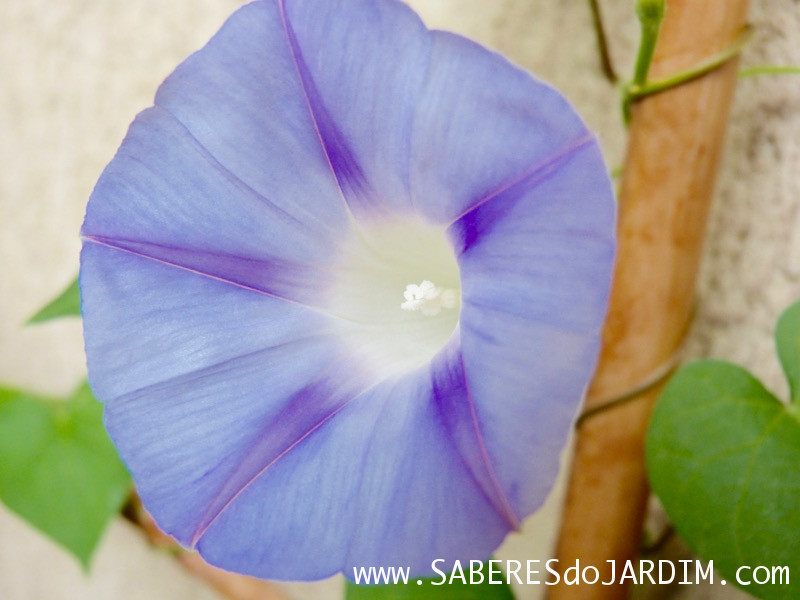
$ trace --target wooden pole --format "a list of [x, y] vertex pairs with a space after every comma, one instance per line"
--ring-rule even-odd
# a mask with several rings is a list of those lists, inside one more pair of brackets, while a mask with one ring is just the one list
[[[585, 403], [588, 411], [637, 387], [669, 363], [681, 346], [693, 313], [695, 285], [707, 217], [737, 75], [736, 59], [702, 77], [639, 101], [633, 109], [627, 157], [620, 192], [617, 266], [599, 366]], [[574, 459], [556, 555], [561, 574], [579, 560], [582, 566], [593, 565], [600, 570], [601, 582], [612, 579], [611, 561], [615, 561], [617, 582], [626, 561], [638, 556], [648, 491], [644, 466], [644, 436], [651, 407], [661, 388], [658, 384], [637, 398], [586, 418], [578, 428]], [[668, 0], [649, 80], [659, 80], [683, 71], [733, 43], [745, 25], [748, 0]], [[562, 583], [550, 589], [550, 600], [622, 599], [627, 596], [627, 585], [566, 585]]]

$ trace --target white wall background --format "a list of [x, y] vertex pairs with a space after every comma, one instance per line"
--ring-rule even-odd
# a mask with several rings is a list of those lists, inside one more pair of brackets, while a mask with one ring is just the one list
[[[85, 375], [79, 322], [73, 319], [23, 329], [22, 323], [72, 278], [78, 269], [79, 229], [85, 204], [97, 176], [113, 154], [135, 113], [149, 105], [159, 83], [183, 58], [206, 41], [240, 1], [233, 0], [0, 0], [0, 381], [50, 394], [66, 394]], [[757, 372], [779, 394], [786, 391], [773, 350], [771, 332], [777, 315], [800, 294], [800, 77], [784, 76], [742, 80], [737, 93], [700, 282], [698, 312], [690, 344], [692, 353], [734, 360]], [[625, 136], [619, 118], [617, 91], [601, 77], [586, 0], [410, 0], [429, 25], [461, 32], [499, 51], [564, 91], [599, 135], [611, 167], [621, 163]], [[134, 529], [122, 521], [113, 524], [98, 551], [91, 574], [85, 577], [71, 558], [0, 505], [0, 600], [95, 600], [116, 599], [211, 600], [218, 597], [183, 572], [169, 557], [149, 548]], [[800, 64], [800, 2], [796, 0], [752, 0], [751, 21], [756, 26], [756, 37], [744, 52], [744, 64]], [[632, 0], [601, 0], [617, 65], [623, 74], [629, 73], [637, 32]], [[500, 556], [547, 559], [558, 516], [556, 496], [548, 508], [529, 522], [524, 533], [509, 540]], [[290, 588], [295, 598], [337, 598], [339, 581]], [[681, 597], [711, 598], [712, 593], [685, 588]], [[677, 597], [678, 590], [659, 590], [655, 597]], [[536, 598], [540, 590], [527, 589], [519, 598]], [[716, 589], [719, 598], [733, 598], [734, 591]]]

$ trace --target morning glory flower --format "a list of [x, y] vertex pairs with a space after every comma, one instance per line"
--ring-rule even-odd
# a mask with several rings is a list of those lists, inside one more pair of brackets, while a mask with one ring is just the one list
[[427, 30], [410, 8], [395, 0], [263, 0], [239, 9], [203, 49], [187, 58], [159, 88], [153, 106], [138, 115], [90, 198], [83, 230], [80, 279], [90, 383], [105, 407], [105, 424], [134, 478], [145, 505], [162, 529], [219, 567], [266, 578], [315, 579], [359, 566], [410, 566], [415, 573], [431, 572], [431, 560], [484, 559], [544, 501], [559, 468], [559, 458], [597, 356], [612, 264], [614, 211], [611, 188], [596, 140], [563, 97], [499, 56], [455, 34]]

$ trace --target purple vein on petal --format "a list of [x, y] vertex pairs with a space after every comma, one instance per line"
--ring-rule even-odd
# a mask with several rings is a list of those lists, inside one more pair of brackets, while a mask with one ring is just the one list
[[318, 334], [303, 336], [298, 336], [291, 340], [230, 357], [220, 361], [185, 372], [127, 391], [113, 399], [121, 405], [141, 397], [144, 392], [163, 390], [179, 385], [193, 382], [215, 374], [225, 367], [245, 359], [258, 357], [275, 350], [286, 349], [304, 344], [317, 337], [322, 337]]
[[449, 223], [448, 227], [459, 221], [488, 202], [519, 185], [534, 186], [543, 181], [549, 176], [555, 172], [575, 154], [595, 140], [595, 136], [589, 132], [542, 161], [538, 162], [520, 175], [501, 185], [491, 192], [481, 197], [469, 206]]
[[578, 336], [585, 335], [585, 329], [579, 327], [562, 324], [556, 325], [549, 319], [539, 316], [532, 315], [529, 310], [524, 312], [505, 306], [501, 306], [484, 301], [479, 301], [472, 299], [464, 300], [464, 304], [485, 311], [500, 314], [526, 320], [531, 323], [536, 323], [556, 330], [561, 334], [568, 334]]
[[[468, 383], [465, 376], [466, 401], [470, 412], [471, 421], [478, 447], [483, 461], [487, 470], [497, 499], [500, 501], [502, 510], [501, 513], [511, 526], [512, 530], [519, 531], [520, 527], [520, 522], [515, 513], [505, 492], [501, 486], [487, 449], [480, 427], [477, 416], [473, 399], [470, 392]], [[463, 356], [460, 357], [462, 371], [465, 375], [465, 369], [463, 363]]]
[[326, 423], [347, 406], [351, 402], [349, 401], [337, 407], [313, 425], [306, 431], [293, 441], [281, 451], [257, 473], [246, 481], [246, 483], [237, 490], [219, 507], [215, 507], [204, 515], [199, 527], [195, 531], [192, 536], [190, 543], [190, 547], [194, 548], [209, 528], [248, 487], [260, 476]]
[[[329, 389], [324, 380], [320, 379], [296, 394], [279, 416], [275, 419], [275, 423], [286, 423], [291, 421], [294, 414], [305, 416], [316, 407], [318, 398], [326, 398], [332, 406], [311, 420], [309, 425], [295, 435], [286, 436], [286, 440], [276, 440], [274, 436], [263, 435], [246, 454], [253, 457], [260, 449], [262, 454], [272, 455], [253, 473], [246, 476], [244, 482], [239, 483], [235, 480], [237, 474], [247, 470], [248, 465], [244, 464], [237, 472], [228, 477], [200, 521], [191, 538], [190, 547], [194, 547], [213, 524], [256, 480], [348, 406], [369, 392], [376, 384], [366, 385], [359, 391], [341, 394], [343, 398], [335, 399], [336, 392]], [[336, 364], [328, 370], [332, 378], [341, 379], [341, 364]]]
[[369, 212], [375, 209], [373, 200], [375, 196], [370, 189], [362, 170], [333, 120], [324, 103], [303, 57], [301, 48], [288, 18], [285, 4], [287, 0], [278, 0], [279, 9], [291, 56], [296, 68], [299, 82], [307, 104], [311, 120], [330, 168], [339, 188], [346, 206], [352, 212]]
[[[293, 215], [251, 186], [238, 175], [214, 156], [200, 141], [195, 135], [177, 116], [168, 109], [156, 103], [150, 110], [159, 112], [174, 122], [184, 132], [207, 163], [232, 184], [242, 190], [249, 197], [257, 198], [289, 220], [302, 226], [308, 226], [306, 222]], [[304, 214], [311, 220], [319, 220], [314, 214], [304, 209]], [[128, 155], [129, 159], [136, 160], [146, 167], [148, 166], [136, 157]]]
[[[360, 527], [363, 527], [360, 519], [358, 523], [359, 527], [355, 529], [347, 544], [347, 550], [346, 554], [348, 561], [352, 560], [353, 552], [353, 547], [357, 540]], [[377, 427], [374, 427], [370, 433], [365, 447], [369, 453], [376, 438]], [[358, 482], [353, 489], [361, 490], [367, 473], [367, 469], [361, 469], [358, 478]], [[387, 405], [385, 402], [379, 412], [375, 420], [376, 423], [380, 421], [387, 409]], [[395, 387], [396, 382], [384, 380], [383, 385]], [[369, 502], [369, 495], [360, 494], [362, 498]], [[387, 395], [391, 394], [391, 390], [387, 390]], [[359, 394], [362, 395], [370, 389]]]
[[[434, 398], [456, 449], [478, 485], [498, 513], [508, 524], [511, 529], [517, 532], [520, 528], [520, 520], [517, 516], [506, 493], [501, 486], [484, 440], [474, 403], [467, 380], [466, 371], [461, 350], [455, 336], [451, 344], [437, 357], [438, 363], [432, 366], [433, 378], [432, 382]], [[477, 449], [477, 457], [473, 450]]]
[[[190, 253], [177, 248], [167, 248], [157, 244], [115, 239], [97, 235], [83, 234], [80, 239], [115, 250], [127, 253], [140, 258], [178, 269], [256, 293], [293, 304], [327, 317], [341, 320], [342, 318], [298, 299], [294, 299], [245, 281], [240, 281], [222, 273], [213, 273], [206, 270], [197, 265], [189, 265], [144, 251], [146, 250], [162, 248], [173, 254]], [[234, 257], [240, 262], [250, 264], [263, 264], [263, 261]], [[283, 270], [287, 272], [301, 268], [296, 265], [283, 265]], [[202, 255], [207, 258], [213, 256], [209, 254]], [[220, 258], [234, 258], [232, 257], [216, 257]], [[318, 289], [315, 284], [314, 288]]]

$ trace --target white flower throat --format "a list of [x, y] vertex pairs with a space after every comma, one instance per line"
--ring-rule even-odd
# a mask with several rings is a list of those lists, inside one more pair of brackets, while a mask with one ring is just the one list
[[363, 357], [365, 367], [382, 376], [405, 372], [428, 362], [450, 339], [457, 327], [460, 312], [461, 296], [459, 270], [455, 255], [443, 227], [436, 227], [419, 220], [398, 220], [387, 222], [363, 223], [344, 244], [333, 270], [335, 282], [328, 295], [328, 311], [342, 320], [337, 331], [351, 351]]

